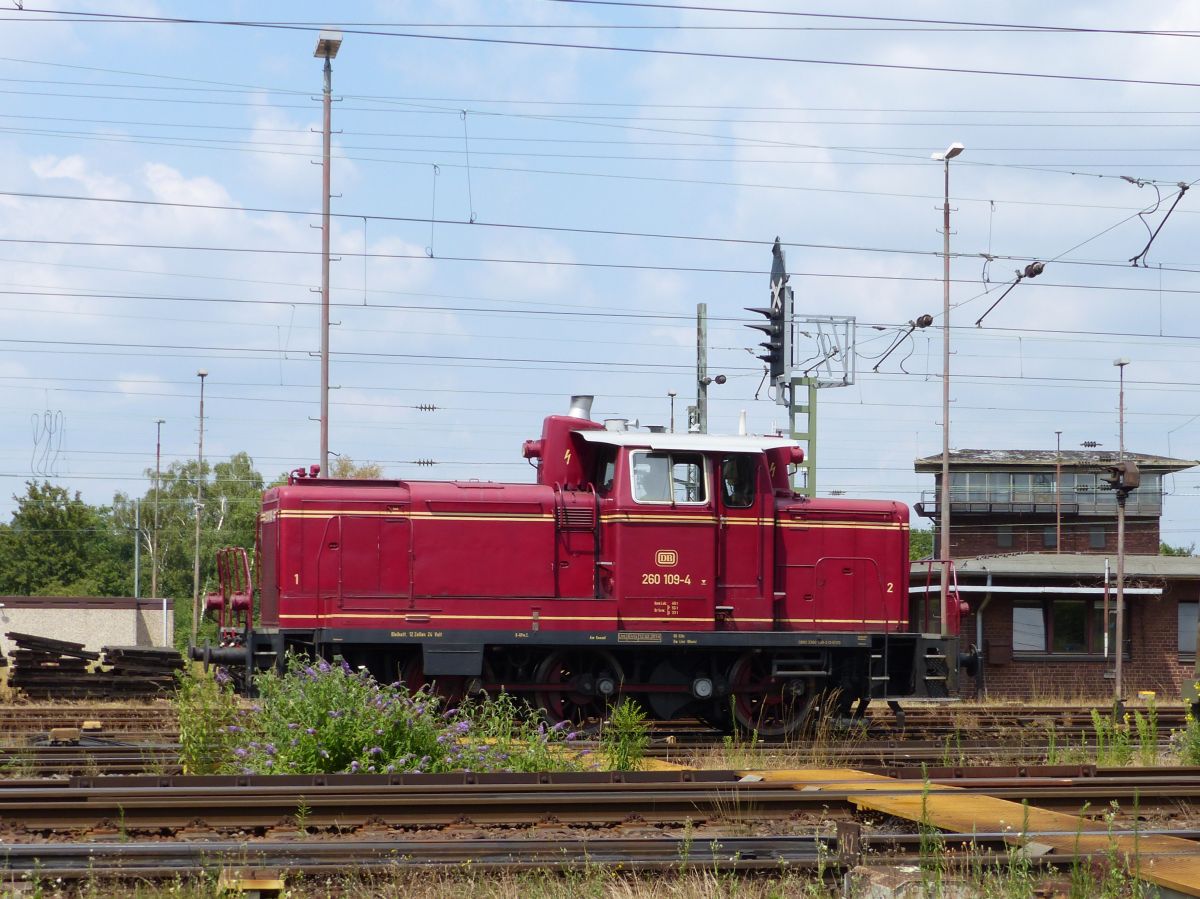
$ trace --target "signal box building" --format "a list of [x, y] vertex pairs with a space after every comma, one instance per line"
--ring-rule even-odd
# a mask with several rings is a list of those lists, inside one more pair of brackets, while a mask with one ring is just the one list
[[[983, 653], [980, 676], [962, 680], [962, 692], [1001, 698], [1097, 698], [1112, 695], [1116, 653], [1117, 498], [1103, 479], [1105, 466], [1115, 464], [1117, 454], [1091, 451], [963, 450], [950, 453], [950, 543], [961, 597], [971, 608], [962, 625], [963, 643], [975, 643]], [[1149, 689], [1166, 699], [1179, 698], [1181, 684], [1193, 679], [1200, 589], [1200, 557], [1159, 555], [1164, 481], [1196, 462], [1135, 453], [1124, 454], [1141, 468], [1141, 486], [1129, 494], [1126, 506], [1123, 672], [1125, 696]], [[934, 554], [939, 546], [941, 454], [916, 460], [916, 471], [935, 474], [935, 483], [915, 508], [934, 525]], [[938, 593], [940, 576], [926, 563], [914, 563], [911, 582], [915, 594]]]

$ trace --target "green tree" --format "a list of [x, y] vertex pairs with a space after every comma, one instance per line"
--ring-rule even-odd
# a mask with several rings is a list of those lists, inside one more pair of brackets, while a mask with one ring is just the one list
[[1167, 556], [1180, 556], [1189, 557], [1195, 555], [1196, 544], [1193, 542], [1187, 546], [1172, 546], [1164, 542], [1160, 543], [1160, 555]]
[[[178, 461], [162, 472], [159, 496], [159, 526], [156, 540], [153, 513], [155, 494], [153, 485], [141, 499], [140, 532], [145, 562], [143, 580], [148, 590], [150, 565], [159, 565], [159, 594], [175, 599], [176, 644], [184, 647], [190, 639], [194, 575], [197, 480], [202, 480], [200, 562], [200, 582], [201, 604], [205, 593], [217, 591], [216, 550], [228, 546], [242, 546], [253, 556], [257, 520], [264, 483], [249, 454], [239, 451], [228, 460], [211, 465], [206, 461], [201, 469], [196, 460]], [[121, 523], [131, 527], [135, 517], [133, 500], [128, 495], [118, 494], [114, 499], [114, 515]], [[153, 470], [146, 473], [152, 482]]]
[[9, 524], [0, 526], [0, 592], [16, 595], [130, 595], [132, 590], [133, 533], [123, 532], [120, 524], [106, 507], [94, 507], [82, 501], [78, 492], [71, 494], [67, 488], [35, 480], [27, 482], [25, 495], [14, 497], [18, 505]]
[[910, 560], [916, 560], [929, 558], [933, 557], [933, 535], [931, 530], [912, 529], [910, 533]]
[[382, 466], [377, 463], [356, 463], [348, 456], [337, 456], [330, 466], [330, 477], [337, 479], [381, 479], [383, 475]]

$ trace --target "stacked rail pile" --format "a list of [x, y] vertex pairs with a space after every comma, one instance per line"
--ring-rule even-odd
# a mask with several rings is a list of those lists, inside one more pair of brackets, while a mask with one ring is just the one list
[[9, 687], [18, 689], [33, 698], [90, 696], [83, 685], [88, 676], [89, 662], [99, 661], [99, 653], [86, 650], [83, 644], [9, 631], [5, 636], [17, 646], [11, 653], [13, 665], [9, 680]]
[[[12, 632], [5, 635], [18, 647], [11, 653], [13, 665], [8, 684], [31, 698], [118, 698], [153, 695], [173, 689], [176, 671], [184, 667], [178, 650], [137, 647], [103, 647], [100, 653], [85, 649], [83, 644]], [[101, 666], [89, 671], [92, 662], [99, 662]]]
[[175, 685], [175, 674], [185, 666], [179, 651], [172, 649], [135, 647], [103, 647], [102, 665], [109, 669], [95, 673], [107, 682], [109, 691], [126, 695], [142, 695], [170, 691]]

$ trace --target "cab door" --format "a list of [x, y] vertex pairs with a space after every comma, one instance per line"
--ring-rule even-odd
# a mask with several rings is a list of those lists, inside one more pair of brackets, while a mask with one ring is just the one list
[[683, 631], [714, 629], [716, 507], [713, 492], [713, 471], [709, 460], [700, 453], [633, 449], [625, 456], [628, 474], [617, 505], [605, 515], [615, 557], [612, 571], [622, 628], [634, 631]]
[[754, 630], [770, 630], [773, 624], [773, 560], [774, 534], [773, 493], [767, 474], [762, 453], [737, 453], [725, 455], [719, 462], [718, 497], [716, 621], [719, 629]]

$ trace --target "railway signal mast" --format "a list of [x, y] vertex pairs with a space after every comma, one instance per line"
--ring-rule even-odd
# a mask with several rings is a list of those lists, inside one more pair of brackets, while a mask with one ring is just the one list
[[[805, 459], [798, 467], [804, 470], [803, 483], [796, 486], [797, 492], [814, 497], [816, 489], [816, 428], [817, 388], [846, 386], [854, 382], [854, 318], [845, 316], [804, 316], [797, 318], [794, 313], [794, 296], [780, 239], [776, 237], [772, 250], [773, 261], [770, 276], [770, 305], [766, 307], [744, 307], [749, 311], [764, 316], [766, 320], [747, 325], [764, 333], [766, 339], [758, 344], [765, 350], [755, 356], [766, 364], [767, 379], [777, 404], [788, 407], [789, 437], [805, 443]], [[814, 343], [813, 351], [805, 360], [806, 367], [798, 372], [795, 359], [798, 337]]]

